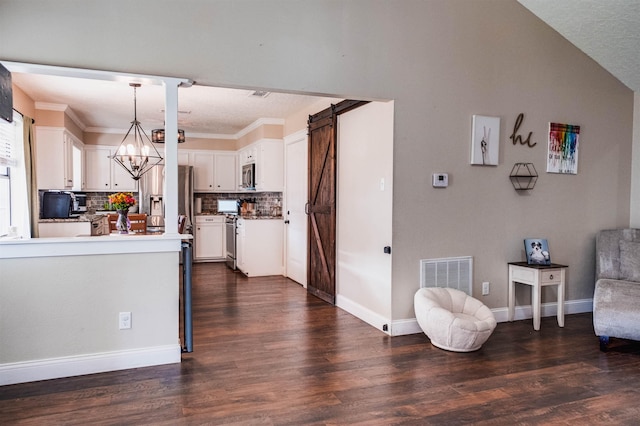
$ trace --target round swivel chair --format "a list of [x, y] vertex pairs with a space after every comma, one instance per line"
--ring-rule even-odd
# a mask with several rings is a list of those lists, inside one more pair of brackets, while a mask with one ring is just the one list
[[417, 321], [421, 328], [431, 341], [434, 346], [445, 350], [457, 352], [470, 352], [480, 349], [492, 333], [496, 326], [496, 320], [490, 309], [478, 300], [457, 289], [443, 288], [420, 288], [414, 296], [414, 307]]

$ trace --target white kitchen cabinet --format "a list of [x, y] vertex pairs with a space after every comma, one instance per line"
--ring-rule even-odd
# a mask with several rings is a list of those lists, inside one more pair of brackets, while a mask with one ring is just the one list
[[[36, 126], [36, 157], [37, 177], [38, 187], [42, 189], [72, 189], [74, 186], [74, 157], [73, 153], [74, 145], [82, 150], [83, 145], [82, 141], [64, 128], [56, 127]], [[78, 163], [76, 169], [82, 166]], [[81, 186], [79, 182], [75, 186]]]
[[195, 152], [191, 160], [191, 164], [194, 168], [194, 190], [197, 192], [214, 192], [214, 160], [215, 156], [213, 152]]
[[275, 275], [283, 275], [283, 219], [249, 219], [239, 218], [237, 222], [237, 266], [240, 271], [249, 277]]
[[253, 144], [244, 148], [239, 151], [239, 160], [241, 165], [249, 164], [251, 163], [255, 163], [258, 155], [258, 150], [257, 145]]
[[[137, 182], [132, 178], [131, 174], [118, 164], [114, 160], [110, 159], [111, 167], [111, 189], [114, 191], [129, 191], [134, 192], [138, 190], [137, 186]], [[112, 149], [112, 154], [116, 153], [116, 149]]]
[[88, 191], [124, 191], [133, 192], [137, 191], [137, 183], [132, 178], [129, 173], [114, 161], [111, 157], [117, 151], [117, 147], [103, 146], [90, 146], [86, 145], [84, 150], [85, 162], [84, 173], [85, 177], [84, 182], [85, 182], [84, 189]]
[[109, 158], [111, 151], [109, 147], [87, 147], [84, 152], [85, 158], [85, 176], [84, 181], [86, 190], [110, 190], [111, 188], [110, 174], [111, 162], [114, 162]]
[[[255, 163], [255, 191], [262, 192], [282, 192], [284, 187], [284, 151], [283, 140], [279, 139], [262, 139], [243, 149], [239, 152], [240, 165]], [[241, 181], [241, 167], [237, 174], [240, 183]]]
[[[187, 166], [191, 165], [190, 158], [191, 153], [182, 151], [179, 150], [178, 155], [178, 165]], [[164, 155], [163, 151], [162, 153], [161, 151], [161, 155]]]
[[225, 220], [225, 216], [221, 215], [217, 216], [205, 215], [195, 217], [195, 251], [194, 260], [198, 261], [217, 260], [223, 260], [226, 256]]
[[216, 191], [229, 191], [233, 192], [238, 190], [236, 177], [237, 173], [237, 155], [234, 153], [216, 153], [214, 163], [215, 163], [214, 172], [214, 182]]
[[197, 151], [190, 154], [190, 163], [194, 168], [194, 188], [195, 192], [224, 192], [237, 191], [236, 174], [237, 176], [237, 154], [233, 152]]
[[284, 188], [284, 153], [282, 140], [268, 140], [259, 142], [257, 146], [258, 150], [256, 163], [255, 178], [256, 191], [267, 191], [282, 192]]
[[64, 237], [87, 236], [91, 235], [91, 222], [42, 222], [38, 224], [39, 238], [56, 237]]

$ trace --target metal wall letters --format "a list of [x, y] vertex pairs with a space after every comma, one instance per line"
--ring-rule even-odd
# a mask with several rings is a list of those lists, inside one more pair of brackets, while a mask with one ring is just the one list
[[516, 134], [522, 123], [524, 119], [524, 114], [520, 113], [518, 116], [514, 125], [513, 132], [510, 138], [515, 146], [518, 142], [522, 145], [526, 145], [529, 147], [534, 147], [538, 142], [531, 142], [532, 131], [530, 132], [525, 140], [523, 140], [521, 135]]

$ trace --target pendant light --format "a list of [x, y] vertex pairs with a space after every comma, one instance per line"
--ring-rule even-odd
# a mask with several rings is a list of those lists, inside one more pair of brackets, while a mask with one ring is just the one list
[[128, 131], [115, 154], [111, 158], [128, 172], [134, 180], [138, 180], [148, 171], [153, 167], [161, 163], [163, 159], [157, 149], [152, 145], [150, 140], [137, 119], [136, 90], [141, 86], [138, 82], [129, 84], [134, 90], [134, 118]]
[[[165, 141], [165, 130], [163, 129], [155, 129], [153, 130], [152, 131], [152, 135], [151, 139], [153, 143], [164, 143]], [[185, 133], [183, 129], [178, 129], [178, 140], [177, 138], [178, 143], [183, 143], [186, 141], [185, 137]]]

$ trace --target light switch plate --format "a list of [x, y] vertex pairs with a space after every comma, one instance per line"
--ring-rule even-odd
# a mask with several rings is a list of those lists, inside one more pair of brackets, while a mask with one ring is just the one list
[[432, 180], [433, 179], [432, 183], [433, 187], [447, 187], [448, 185], [448, 173], [434, 173], [433, 176]]

